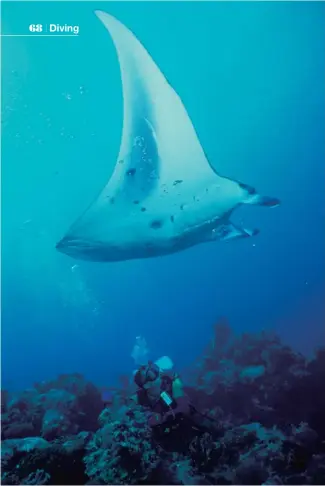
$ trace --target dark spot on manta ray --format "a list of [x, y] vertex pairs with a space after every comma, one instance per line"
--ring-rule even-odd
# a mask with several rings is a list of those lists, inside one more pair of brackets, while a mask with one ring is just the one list
[[118, 161], [118, 164], [123, 164], [124, 163], [124, 159], [123, 161], [122, 159]]
[[146, 211], [146, 208], [145, 207], [141, 207], [141, 211], [144, 212]]
[[184, 208], [184, 204], [181, 204], [180, 206], [180, 210], [183, 210]]
[[130, 169], [126, 172], [127, 177], [128, 176], [134, 176], [136, 172], [136, 169], [134, 168], [132, 168]]
[[114, 204], [115, 203], [115, 199], [113, 196], [110, 200], [110, 204]]
[[172, 214], [170, 217], [171, 222], [174, 222], [174, 217]]
[[138, 205], [140, 201], [136, 200], [132, 202], [134, 203], [133, 204], [137, 205], [137, 203]]
[[154, 220], [150, 223], [150, 227], [153, 229], [158, 229], [162, 227], [163, 226], [163, 222], [160, 220]]
[[173, 184], [173, 186], [175, 186], [183, 182], [183, 180], [175, 180]]

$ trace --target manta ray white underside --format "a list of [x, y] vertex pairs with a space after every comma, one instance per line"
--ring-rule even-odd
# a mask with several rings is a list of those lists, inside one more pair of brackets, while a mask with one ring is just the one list
[[234, 226], [229, 220], [232, 211], [241, 203], [275, 206], [279, 203], [278, 199], [260, 196], [253, 188], [217, 174], [209, 163], [187, 112], [180, 98], [168, 82], [147, 51], [130, 30], [112, 16], [102, 11], [95, 12], [109, 32], [116, 47], [121, 71], [124, 107], [123, 130], [119, 155], [113, 174], [97, 199], [81, 217], [75, 222], [66, 235], [56, 246], [58, 250], [75, 258], [96, 261], [118, 261], [158, 256], [176, 252], [207, 241], [226, 240], [255, 235], [257, 231]]

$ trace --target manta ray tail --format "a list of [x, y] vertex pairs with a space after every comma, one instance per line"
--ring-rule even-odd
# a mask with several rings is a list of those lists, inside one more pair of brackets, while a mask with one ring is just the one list
[[247, 196], [242, 203], [247, 204], [263, 206], [272, 207], [276, 207], [280, 205], [280, 200], [276, 198], [267, 196], [263, 196], [257, 193], [255, 189], [252, 187], [248, 185], [240, 183], [240, 187], [243, 189], [247, 192]]

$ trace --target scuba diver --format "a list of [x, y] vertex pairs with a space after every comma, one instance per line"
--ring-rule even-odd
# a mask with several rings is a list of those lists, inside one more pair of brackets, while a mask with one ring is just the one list
[[183, 391], [183, 385], [178, 375], [170, 370], [161, 370], [157, 364], [149, 361], [147, 365], [142, 365], [137, 371], [134, 376], [134, 383], [138, 386], [137, 395], [138, 403], [143, 406], [151, 410], [152, 413], [149, 420], [149, 424], [153, 426], [161, 424], [171, 418], [175, 418], [179, 414], [190, 414], [190, 403], [188, 398]]
[[176, 429], [186, 431], [195, 435], [206, 432], [211, 433], [216, 432], [216, 427], [217, 421], [200, 412], [194, 407], [184, 389], [183, 384], [178, 374], [174, 373], [171, 369], [162, 369], [155, 363], [150, 361], [145, 365], [141, 365], [134, 375], [134, 381], [137, 386], [137, 400], [138, 404], [149, 410], [149, 424], [153, 430], [163, 433], [167, 430]]

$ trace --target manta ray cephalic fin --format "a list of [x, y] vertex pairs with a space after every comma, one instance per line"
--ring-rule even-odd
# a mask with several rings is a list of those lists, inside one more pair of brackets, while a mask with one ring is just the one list
[[254, 230], [239, 227], [230, 222], [228, 222], [219, 226], [217, 229], [212, 231], [212, 239], [215, 239], [223, 241], [234, 240], [234, 239], [245, 238], [255, 236], [260, 233], [258, 229], [252, 229]]

